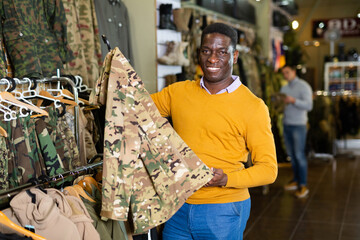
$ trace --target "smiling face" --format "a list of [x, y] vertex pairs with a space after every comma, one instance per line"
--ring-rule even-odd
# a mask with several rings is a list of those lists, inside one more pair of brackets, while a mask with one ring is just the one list
[[237, 62], [238, 55], [238, 51], [231, 45], [231, 40], [228, 36], [218, 33], [211, 33], [204, 36], [201, 46], [200, 50], [199, 59], [200, 65], [203, 71], [204, 75], [204, 81], [210, 84], [218, 83], [221, 84], [228, 85], [232, 83], [232, 76], [233, 64]]

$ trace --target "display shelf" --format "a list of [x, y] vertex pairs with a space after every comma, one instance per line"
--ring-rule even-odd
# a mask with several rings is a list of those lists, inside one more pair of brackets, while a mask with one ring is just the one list
[[337, 92], [344, 91], [351, 91], [356, 94], [360, 94], [360, 62], [329, 62], [325, 63], [324, 72], [324, 89], [327, 91]]

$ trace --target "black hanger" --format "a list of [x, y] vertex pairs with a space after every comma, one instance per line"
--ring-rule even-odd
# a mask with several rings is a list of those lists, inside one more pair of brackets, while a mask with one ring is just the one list
[[6, 91], [8, 92], [12, 92], [16, 87], [16, 83], [14, 79], [7, 76], [7, 77], [4, 78], [7, 79], [10, 83], [11, 81], [11, 87]]
[[111, 47], [109, 42], [106, 36], [104, 34], [102, 35], [101, 36], [103, 41], [107, 46], [109, 53], [111, 51]]
[[30, 90], [35, 90], [37, 86], [37, 79], [33, 78], [34, 79], [30, 79], [33, 83], [31, 87], [30, 86]]

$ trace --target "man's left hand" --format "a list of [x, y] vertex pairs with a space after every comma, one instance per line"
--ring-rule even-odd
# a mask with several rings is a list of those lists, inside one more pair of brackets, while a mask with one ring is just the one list
[[205, 183], [205, 187], [216, 186], [225, 186], [227, 183], [228, 178], [226, 174], [224, 173], [222, 169], [220, 169], [212, 168], [213, 174], [214, 172], [214, 176], [206, 185]]
[[286, 104], [294, 104], [296, 100], [295, 98], [290, 96], [286, 96], [285, 101]]

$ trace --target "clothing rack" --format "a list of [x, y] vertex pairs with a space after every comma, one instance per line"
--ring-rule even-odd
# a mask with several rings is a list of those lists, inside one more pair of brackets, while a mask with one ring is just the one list
[[[318, 96], [331, 97], [329, 98], [336, 97], [359, 97], [360, 95], [360, 91], [340, 90], [342, 91], [329, 91], [323, 90], [325, 91], [318, 91], [314, 92], [314, 97]], [[334, 150], [332, 154], [328, 153], [317, 153], [313, 152], [309, 155], [314, 158], [329, 160], [331, 161], [334, 173], [336, 170], [336, 161], [335, 157], [338, 153], [337, 154], [337, 149], [338, 147], [336, 143], [336, 138], [333, 144], [333, 148]], [[349, 158], [353, 158], [354, 156], [352, 152], [348, 151], [343, 153], [340, 155], [345, 155]], [[344, 149], [347, 150], [347, 141], [346, 137], [343, 139], [344, 143]]]
[[[42, 83], [48, 83], [63, 82], [69, 84], [72, 88], [73, 89], [74, 101], [76, 105], [74, 108], [74, 116], [75, 122], [74, 126], [75, 136], [77, 143], [78, 148], [80, 149], [79, 136], [79, 113], [78, 102], [79, 104], [77, 87], [75, 84], [70, 78], [66, 77], [50, 77], [52, 78], [47, 78], [32, 80], [35, 86]], [[3, 78], [10, 82], [11, 82], [12, 87], [7, 91], [12, 92], [9, 90], [14, 90], [18, 84], [28, 84], [32, 83], [27, 79], [23, 78], [24, 79], [12, 78], [6, 77], [8, 78]], [[8, 83], [0, 80], [0, 85], [10, 84]]]
[[[65, 178], [70, 176], [74, 176], [75, 177], [84, 175], [89, 173], [89, 170], [93, 170], [99, 168], [103, 165], [103, 161], [101, 159], [101, 161], [89, 164], [85, 166], [80, 167], [73, 170], [67, 171], [61, 174], [60, 174], [50, 177], [46, 180], [39, 180], [38, 178], [38, 182], [28, 183], [22, 185], [2, 192], [0, 192], [0, 205], [8, 204], [11, 198], [21, 192], [21, 191], [36, 187], [47, 187], [60, 182], [65, 182]], [[90, 162], [93, 161], [97, 158], [102, 157], [102, 154], [98, 154], [88, 161]], [[0, 208], [1, 209], [3, 209], [3, 207]]]

